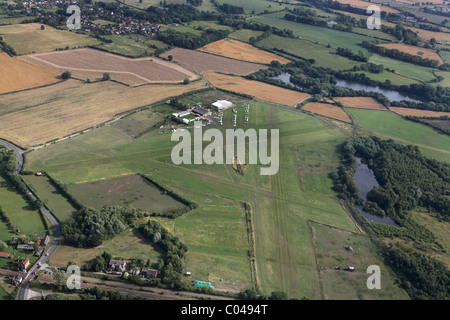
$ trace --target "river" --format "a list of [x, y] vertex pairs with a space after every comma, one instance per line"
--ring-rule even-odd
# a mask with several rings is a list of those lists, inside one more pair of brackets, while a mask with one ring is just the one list
[[[355, 157], [356, 162], [357, 164], [355, 173], [353, 177], [355, 183], [365, 203], [367, 200], [367, 194], [372, 190], [374, 186], [379, 186], [377, 181], [372, 170], [368, 166], [361, 161], [361, 158]], [[363, 210], [363, 206], [357, 206], [358, 211], [360, 212], [363, 217], [372, 222], [382, 223], [393, 226], [400, 227], [399, 225], [395, 223], [392, 219], [386, 216], [381, 217], [368, 213]]]

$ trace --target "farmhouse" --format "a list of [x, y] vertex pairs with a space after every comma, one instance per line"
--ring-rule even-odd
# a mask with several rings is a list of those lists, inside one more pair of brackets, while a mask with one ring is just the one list
[[28, 265], [29, 267], [30, 261], [28, 257], [27, 258], [19, 262], [19, 264], [18, 264], [20, 268], [27, 269]]
[[0, 258], [12, 259], [14, 256], [15, 255], [7, 253], [1, 252], [0, 253]]
[[157, 278], [158, 274], [159, 271], [154, 269], [146, 269], [148, 270], [144, 270], [143, 273], [144, 277], [146, 277], [148, 279], [155, 280]]
[[218, 110], [224, 110], [232, 106], [233, 105], [232, 102], [225, 100], [218, 100], [212, 104], [212, 107]]
[[126, 261], [114, 260], [110, 260], [109, 266], [111, 271], [118, 272], [124, 272], [125, 270], [126, 265]]
[[47, 246], [49, 244], [50, 240], [50, 236], [47, 235], [41, 243], [42, 243], [42, 246]]

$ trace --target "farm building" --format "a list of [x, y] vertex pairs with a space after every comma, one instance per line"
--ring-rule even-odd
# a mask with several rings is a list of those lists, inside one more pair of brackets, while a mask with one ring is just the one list
[[212, 104], [212, 107], [218, 110], [224, 110], [232, 106], [233, 105], [232, 102], [225, 100], [218, 100]]
[[192, 113], [194, 113], [200, 116], [206, 116], [211, 114], [211, 111], [207, 109], [205, 109], [201, 107], [196, 107], [192, 109]]
[[191, 113], [188, 111], [184, 111], [177, 113], [173, 113], [173, 116], [176, 117], [183, 117], [188, 115]]
[[44, 239], [42, 243], [43, 246], [47, 246], [49, 244], [50, 240], [50, 236], [47, 235]]
[[32, 251], [34, 251], [34, 245], [28, 244], [20, 244], [18, 245], [17, 246], [17, 250]]
[[7, 253], [1, 252], [0, 253], [0, 258], [12, 259], [14, 256], [15, 255]]

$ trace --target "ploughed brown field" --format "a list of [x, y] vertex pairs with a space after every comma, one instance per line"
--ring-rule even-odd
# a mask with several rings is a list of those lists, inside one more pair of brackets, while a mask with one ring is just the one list
[[152, 57], [134, 59], [120, 56], [93, 49], [77, 49], [73, 50], [33, 54], [26, 56], [28, 60], [60, 71], [67, 70], [71, 71], [72, 75], [76, 77], [83, 77], [90, 74], [93, 77], [101, 77], [103, 73], [109, 73], [112, 79], [122, 81], [131, 85], [149, 83], [167, 83], [182, 82], [186, 77], [193, 81], [199, 77], [191, 72], [176, 64]]
[[387, 44], [382, 44], [378, 45], [389, 49], [396, 49], [403, 52], [413, 55], [419, 56], [424, 59], [436, 60], [439, 61], [439, 65], [443, 64], [443, 60], [441, 58], [435, 51], [423, 48], [407, 45], [399, 43], [385, 43]]
[[202, 80], [196, 81], [186, 85], [182, 84], [174, 85], [150, 85], [133, 88], [110, 81], [104, 81], [90, 84], [71, 79], [64, 82], [47, 87], [2, 95], [0, 102], [0, 136], [20, 145], [26, 147], [37, 145], [86, 129], [105, 122], [126, 111], [149, 105], [156, 102], [191, 91], [206, 88], [207, 84]]
[[311, 102], [302, 107], [303, 110], [309, 111], [313, 113], [321, 115], [338, 120], [345, 122], [351, 123], [352, 122], [348, 114], [339, 107], [335, 105], [328, 104], [317, 102]]
[[269, 52], [257, 48], [249, 44], [236, 40], [227, 38], [206, 45], [198, 50], [204, 52], [213, 54], [238, 60], [257, 63], [264, 64], [270, 64], [270, 62], [275, 60], [280, 62], [282, 64], [286, 64], [292, 61], [285, 58]]
[[382, 104], [375, 99], [371, 97], [337, 97], [333, 99], [343, 104], [345, 107], [358, 108], [364, 109], [383, 110], [387, 110]]
[[236, 76], [225, 75], [217, 73], [207, 73], [205, 75], [212, 85], [218, 88], [244, 94], [250, 95], [258, 99], [289, 106], [294, 106], [310, 96], [309, 94], [286, 89], [257, 81], [249, 80]]
[[0, 50], [0, 94], [10, 92], [46, 85], [59, 81], [58, 77], [59, 73], [53, 71], [21, 60], [15, 57], [13, 58], [6, 53]]
[[442, 112], [436, 111], [424, 110], [408, 108], [394, 107], [390, 107], [389, 109], [394, 112], [403, 116], [425, 117], [434, 117], [449, 116], [450, 118], [450, 112]]
[[172, 56], [174, 61], [187, 68], [201, 74], [212, 72], [217, 72], [240, 75], [247, 75], [255, 72], [261, 69], [267, 69], [266, 65], [259, 64], [236, 60], [228, 58], [210, 54], [203, 52], [180, 48], [175, 48], [161, 55], [166, 58]]

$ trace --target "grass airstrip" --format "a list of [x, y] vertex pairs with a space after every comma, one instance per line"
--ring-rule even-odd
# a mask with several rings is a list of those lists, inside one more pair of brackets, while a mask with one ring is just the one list
[[[359, 232], [357, 227], [338, 201], [330, 187], [329, 173], [336, 169], [340, 161], [335, 151], [336, 146], [346, 139], [346, 135], [336, 128], [298, 111], [275, 107], [265, 103], [236, 98], [238, 104], [238, 127], [246, 128], [243, 120], [244, 106], [250, 102], [250, 127], [257, 129], [271, 128], [280, 130], [280, 166], [278, 174], [271, 176], [260, 176], [259, 165], [250, 165], [243, 175], [236, 174], [231, 165], [174, 165], [171, 159], [171, 151], [176, 143], [170, 141], [170, 134], [152, 130], [136, 139], [126, 138], [126, 133], [108, 125], [85, 134], [32, 152], [27, 155], [27, 170], [45, 170], [72, 188], [78, 184], [146, 172], [153, 179], [199, 204], [199, 208], [173, 220], [157, 218], [164, 226], [189, 247], [186, 269], [197, 279], [210, 281], [218, 288], [236, 291], [256, 285], [267, 293], [276, 290], [285, 290], [290, 297], [320, 299], [324, 296], [314, 252], [313, 237], [310, 221], [314, 221], [350, 232]], [[247, 233], [248, 222], [254, 231], [255, 268], [253, 269], [248, 253], [252, 246]], [[224, 126], [218, 129], [232, 128], [232, 112], [228, 109], [224, 115]], [[247, 221], [243, 206], [244, 201], [252, 205], [251, 221]]]

